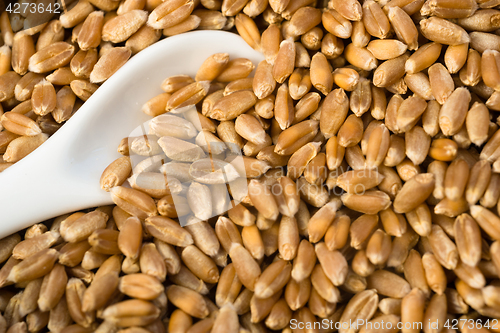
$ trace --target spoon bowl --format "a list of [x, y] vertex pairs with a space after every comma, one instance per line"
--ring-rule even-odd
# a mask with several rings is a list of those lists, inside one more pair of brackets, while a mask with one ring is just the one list
[[128, 136], [138, 126], [152, 118], [141, 111], [142, 105], [153, 97], [163, 92], [160, 88], [162, 81], [169, 76], [181, 74], [195, 75], [198, 68], [209, 55], [222, 52], [229, 53], [232, 58], [244, 57], [256, 64], [264, 59], [262, 54], [254, 50], [239, 36], [233, 33], [218, 31], [195, 31], [167, 38], [145, 49], [133, 57], [98, 89], [66, 124], [37, 149], [13, 166], [0, 173], [0, 238], [39, 222], [67, 213], [87, 208], [113, 203], [110, 194], [100, 188], [99, 180], [103, 171], [112, 161], [121, 156], [116, 151], [121, 139]]

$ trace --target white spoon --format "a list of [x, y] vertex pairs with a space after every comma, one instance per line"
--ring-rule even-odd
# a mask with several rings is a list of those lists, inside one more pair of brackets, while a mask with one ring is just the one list
[[39, 222], [73, 211], [112, 203], [110, 194], [101, 189], [99, 183], [100, 176], [108, 164], [120, 156], [116, 150], [121, 139], [129, 135], [133, 129], [152, 118], [141, 112], [141, 106], [148, 100], [162, 92], [160, 85], [163, 80], [171, 75], [184, 74], [194, 75], [199, 67], [207, 57], [214, 53], [225, 52], [230, 54], [231, 59], [242, 57], [249, 59], [255, 64], [264, 59], [262, 54], [254, 50], [239, 36], [233, 33], [217, 31], [196, 31], [164, 39], [136, 55], [103, 84], [67, 123], [36, 150], [13, 166], [0, 173], [0, 238]]

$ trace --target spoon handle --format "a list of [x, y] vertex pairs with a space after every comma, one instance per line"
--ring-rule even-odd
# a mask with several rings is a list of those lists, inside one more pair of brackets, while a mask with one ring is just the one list
[[9, 168], [0, 174], [0, 204], [2, 208], [0, 214], [0, 238], [39, 222], [53, 217], [84, 208], [112, 203], [110, 194], [100, 189], [98, 180], [100, 175], [93, 175], [92, 170], [79, 167], [74, 160], [67, 159], [70, 146], [66, 144], [61, 144], [61, 140], [56, 140], [60, 136], [64, 136], [64, 132], [71, 129], [71, 123], [67, 128], [63, 127], [36, 150], [20, 161], [13, 167]]

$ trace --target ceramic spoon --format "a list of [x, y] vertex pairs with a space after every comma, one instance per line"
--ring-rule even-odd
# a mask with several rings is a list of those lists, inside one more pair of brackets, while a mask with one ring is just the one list
[[0, 173], [0, 238], [39, 222], [67, 213], [83, 209], [112, 203], [110, 194], [100, 188], [99, 181], [102, 172], [108, 164], [120, 156], [116, 150], [121, 139], [128, 136], [134, 129], [151, 118], [141, 111], [141, 106], [148, 100], [162, 92], [160, 85], [163, 80], [171, 75], [186, 74], [194, 76], [198, 68], [209, 55], [216, 53], [225, 52], [230, 54], [231, 59], [242, 57], [248, 58], [255, 64], [264, 59], [263, 55], [249, 47], [240, 36], [229, 32], [213, 31], [196, 31], [164, 39], [137, 54], [103, 84], [66, 124], [37, 149], [13, 166]]

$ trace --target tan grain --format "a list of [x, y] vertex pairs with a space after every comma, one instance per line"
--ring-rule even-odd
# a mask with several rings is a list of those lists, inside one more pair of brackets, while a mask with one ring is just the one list
[[451, 22], [441, 18], [436, 17], [432, 17], [427, 19], [420, 21], [420, 27], [423, 35], [430, 40], [439, 43], [447, 45], [458, 45], [470, 42], [470, 38], [466, 31], [459, 26]]
[[330, 33], [340, 38], [345, 39], [350, 37], [352, 33], [352, 25], [350, 21], [346, 19], [339, 13], [333, 9], [328, 9], [323, 12], [322, 17], [322, 22], [325, 29]]

